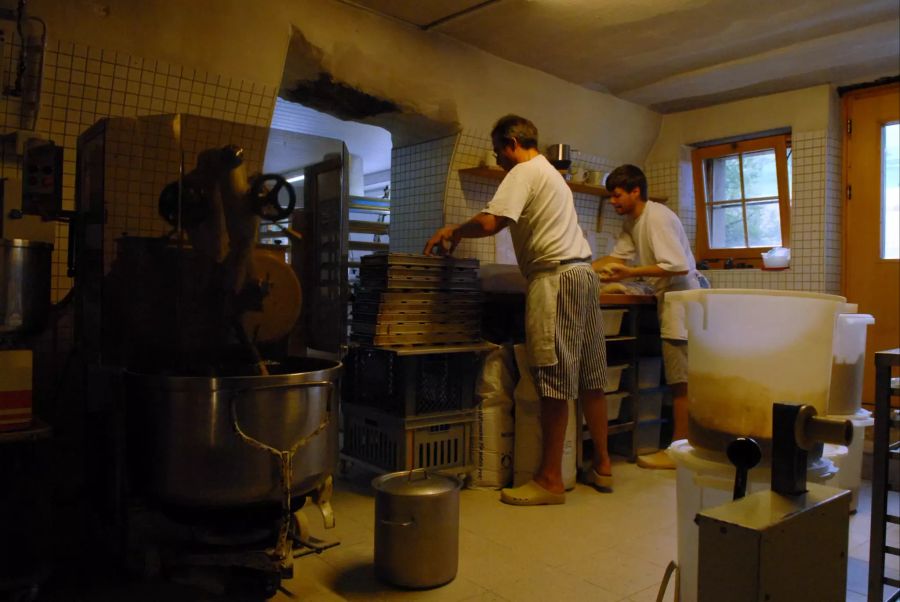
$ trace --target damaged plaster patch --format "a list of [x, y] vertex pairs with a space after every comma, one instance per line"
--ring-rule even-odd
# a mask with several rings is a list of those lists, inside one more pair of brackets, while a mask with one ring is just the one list
[[401, 112], [400, 106], [390, 101], [381, 99], [341, 82], [335, 81], [331, 74], [320, 72], [317, 79], [296, 82], [293, 87], [288, 88], [285, 95], [286, 99], [319, 111], [331, 114], [343, 120], [361, 120], [383, 114]]
[[400, 106], [389, 100], [374, 96], [335, 77], [332, 73], [333, 69], [328, 67], [324, 51], [310, 42], [297, 27], [293, 27], [280, 88], [280, 96], [285, 99], [336, 117], [343, 120], [363, 120], [379, 115], [401, 112]]
[[460, 131], [455, 103], [450, 99], [438, 106], [430, 106], [423, 112], [414, 101], [393, 100], [369, 93], [343, 80], [340, 70], [334, 66], [334, 57], [310, 42], [297, 27], [293, 26], [278, 96], [284, 99], [341, 119], [355, 121], [383, 128], [391, 133], [393, 147], [401, 147], [454, 134]]

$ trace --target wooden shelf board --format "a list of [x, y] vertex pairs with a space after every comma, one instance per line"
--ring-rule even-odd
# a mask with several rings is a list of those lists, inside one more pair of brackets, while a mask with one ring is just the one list
[[349, 220], [349, 231], [354, 233], [388, 235], [389, 231], [389, 224], [382, 222], [363, 221]]
[[[460, 174], [484, 178], [498, 181], [502, 181], [507, 173], [501, 169], [481, 167], [475, 167], [473, 168], [467, 168], [458, 170]], [[610, 197], [608, 191], [603, 187], [580, 183], [567, 182], [568, 187], [575, 192], [588, 194], [600, 197]]]
[[349, 250], [368, 251], [389, 251], [389, 243], [380, 243], [357, 241], [349, 241]]
[[[505, 171], [499, 168], [473, 167], [458, 170], [461, 175], [466, 175], [499, 181], [503, 180], [506, 174]], [[587, 194], [603, 198], [608, 198], [610, 194], [605, 187], [567, 181], [567, 185], [575, 192]], [[652, 201], [667, 203], [667, 197], [649, 197]]]

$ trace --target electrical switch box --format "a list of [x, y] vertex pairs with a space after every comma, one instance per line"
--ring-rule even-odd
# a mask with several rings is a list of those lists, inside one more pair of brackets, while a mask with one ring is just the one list
[[62, 209], [63, 148], [52, 143], [46, 143], [36, 146], [31, 146], [26, 148], [23, 160], [22, 185], [22, 213], [29, 215], [38, 215], [49, 219], [57, 215]]
[[845, 602], [846, 594], [850, 491], [808, 483], [808, 493], [796, 496], [786, 496], [768, 491], [757, 492], [736, 501], [702, 511], [694, 518], [699, 527], [698, 602], [795, 602], [799, 600], [814, 600], [818, 602]]

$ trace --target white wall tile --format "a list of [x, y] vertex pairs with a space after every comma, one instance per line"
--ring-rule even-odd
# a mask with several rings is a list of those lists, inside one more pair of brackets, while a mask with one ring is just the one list
[[[64, 147], [67, 169], [63, 184], [63, 208], [74, 208], [74, 168], [77, 137], [92, 124], [105, 117], [130, 117], [166, 113], [188, 113], [267, 128], [270, 122], [276, 89], [259, 84], [205, 73], [186, 66], [175, 65], [110, 49], [92, 47], [49, 38], [45, 54], [40, 111], [36, 123], [22, 121], [23, 106], [21, 100], [7, 95], [0, 97], [0, 116], [5, 131], [20, 129], [29, 130], [35, 138], [49, 139]], [[65, 252], [68, 234], [66, 225], [58, 224], [53, 263], [53, 301], [61, 299], [71, 286], [71, 280], [66, 277]], [[21, 160], [10, 142], [0, 147], [0, 177], [20, 178]], [[18, 40], [6, 41], [3, 56], [10, 60], [19, 54]], [[244, 90], [253, 90], [254, 103], [233, 102], [234, 96]], [[208, 95], [203, 87], [207, 81], [215, 84]], [[140, 224], [139, 216], [132, 216], [130, 224]], [[222, 99], [219, 107], [214, 104], [215, 99]], [[121, 225], [130, 225], [127, 216]]]
[[[792, 133], [793, 175], [793, 195], [791, 215], [791, 269], [780, 272], [766, 272], [754, 269], [736, 270], [711, 270], [704, 272], [715, 288], [756, 288], [780, 290], [800, 290], [838, 294], [840, 290], [841, 252], [841, 167], [842, 157], [840, 136], [824, 131]], [[686, 155], [674, 166], [668, 163], [650, 165], [646, 170], [651, 194], [666, 194], [669, 198], [669, 207], [678, 212], [690, 240], [696, 243], [696, 213], [690, 158]]]

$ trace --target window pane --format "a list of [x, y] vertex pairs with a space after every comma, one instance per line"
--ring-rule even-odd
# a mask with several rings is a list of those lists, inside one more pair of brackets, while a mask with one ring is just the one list
[[714, 201], [733, 200], [741, 199], [740, 176], [739, 158], [737, 154], [732, 156], [722, 157], [706, 161], [708, 169], [712, 169], [712, 196], [708, 200]]
[[778, 187], [776, 170], [775, 153], [774, 149], [764, 149], [766, 150], [743, 154], [744, 198], [778, 197]]
[[742, 248], [746, 246], [744, 237], [743, 213], [740, 204], [710, 207], [709, 215], [710, 233], [710, 248]]
[[747, 215], [749, 246], [754, 247], [781, 246], [781, 238], [779, 204], [776, 200], [766, 202], [746, 203]]
[[882, 259], [900, 259], [900, 124], [894, 123], [883, 127], [883, 141], [882, 226]]

